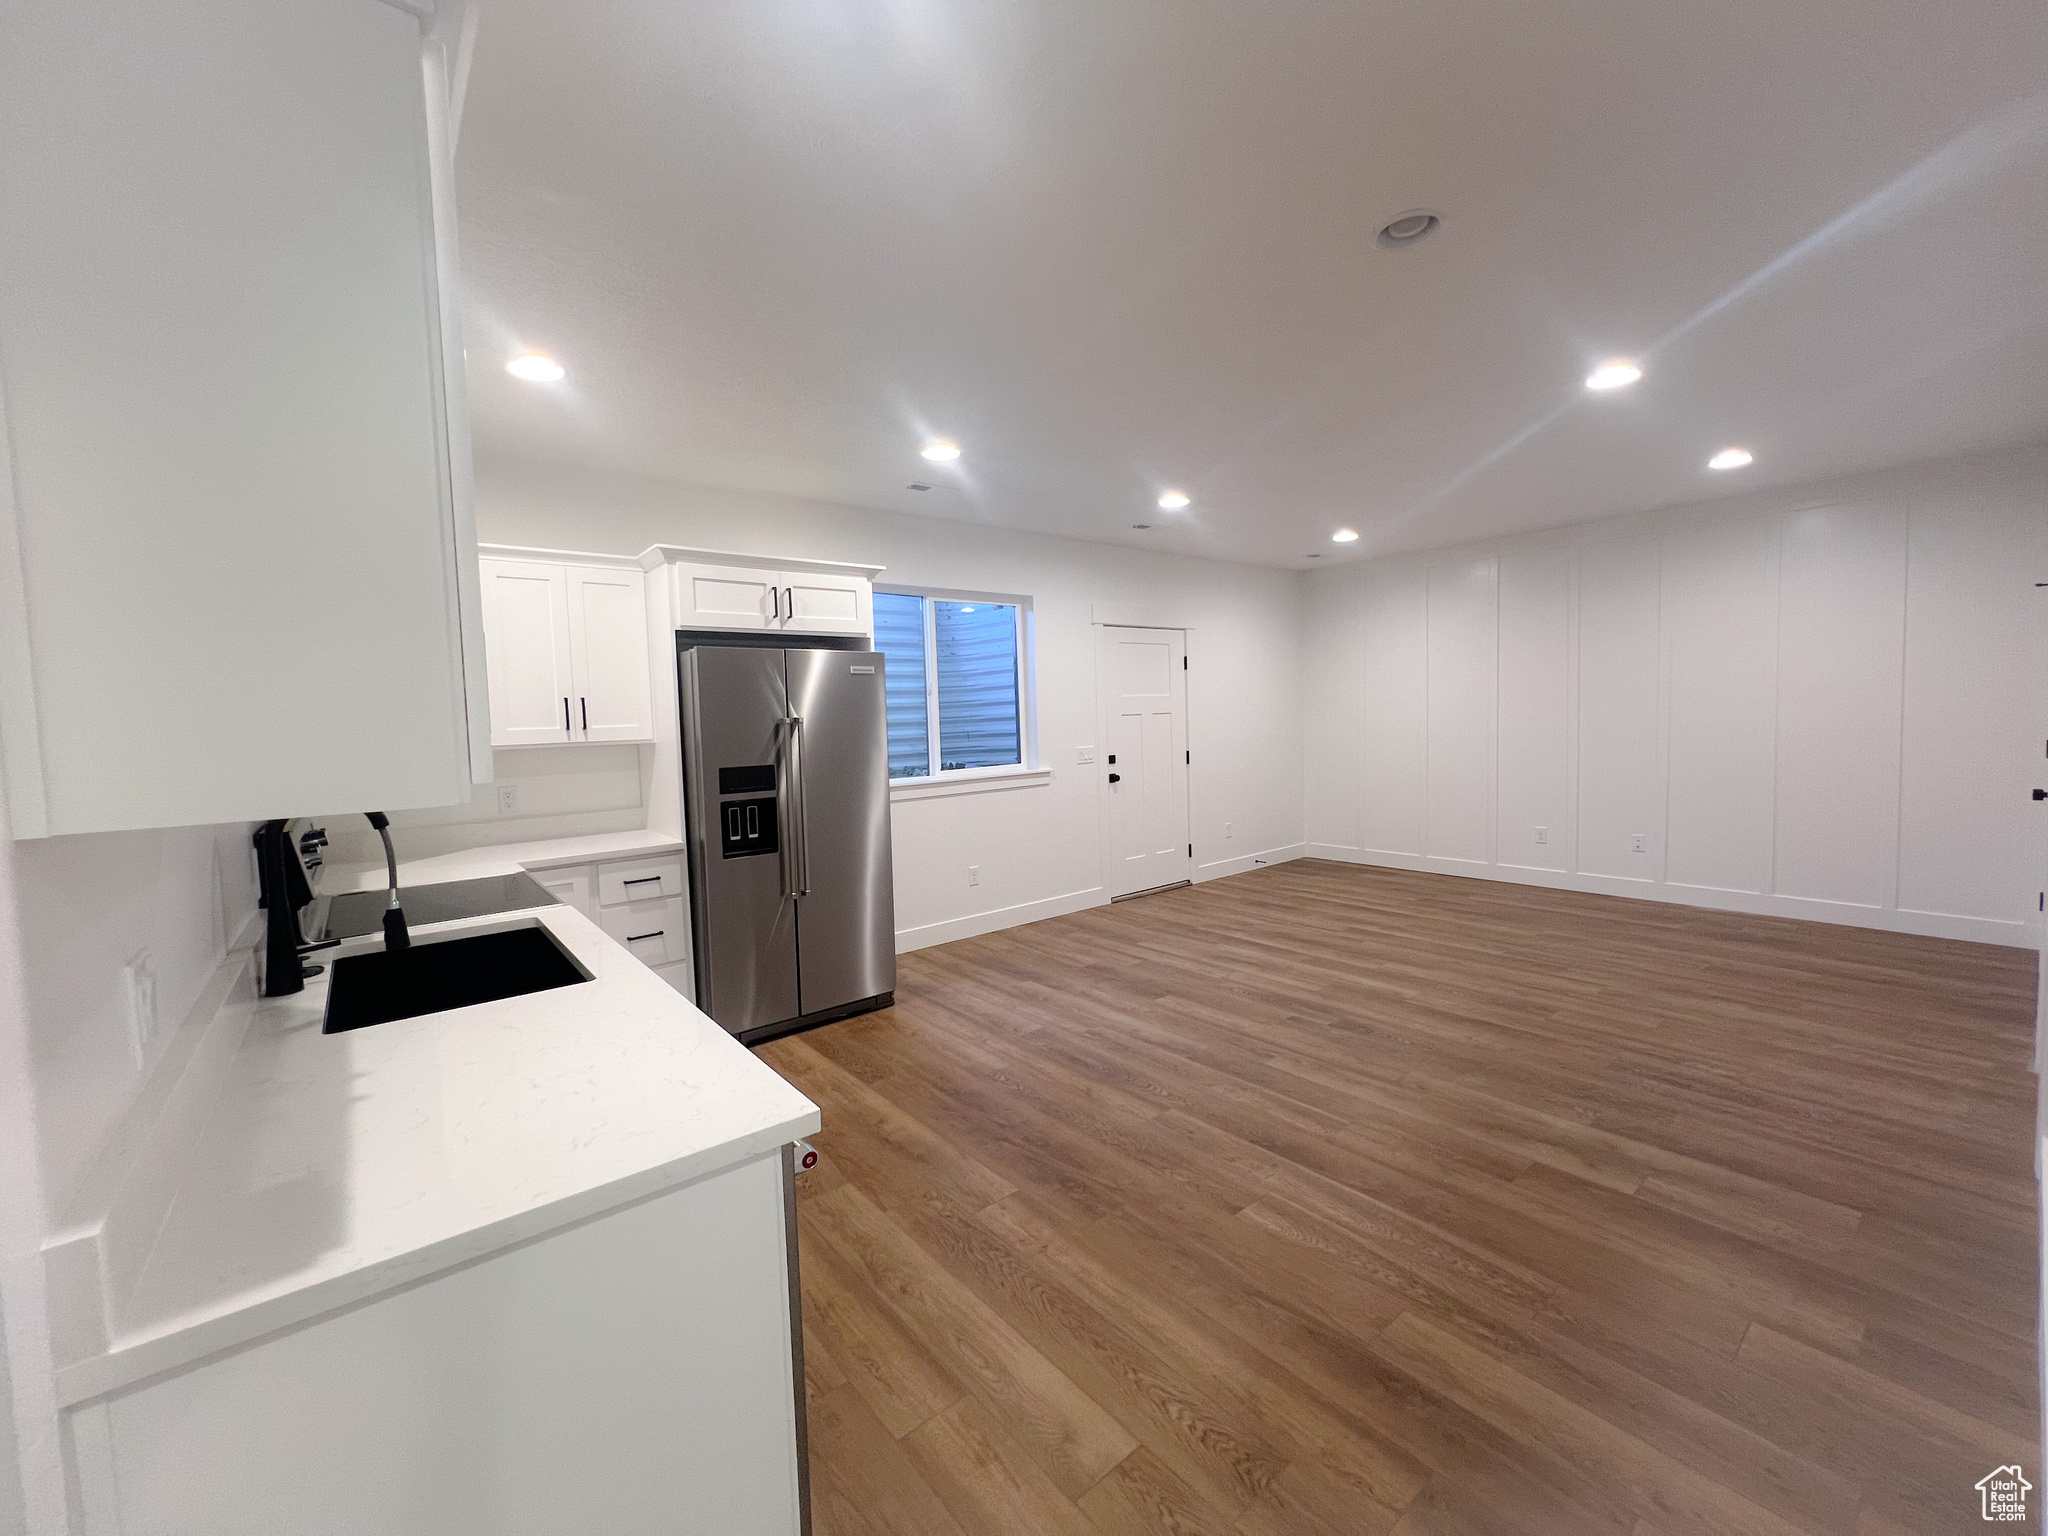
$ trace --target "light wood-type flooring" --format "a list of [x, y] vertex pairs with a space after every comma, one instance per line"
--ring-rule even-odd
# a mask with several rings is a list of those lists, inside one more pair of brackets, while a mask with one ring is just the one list
[[896, 1008], [768, 1044], [759, 1054], [823, 1107], [822, 1164], [799, 1181], [815, 1524], [820, 1536], [1164, 1533], [1638, 1536], [1806, 1532], [1874, 1536], [1983, 1530], [1974, 1483], [2008, 1462], [2048, 1489], [2037, 1455], [2031, 952], [1330, 863], [1298, 862], [903, 956]]

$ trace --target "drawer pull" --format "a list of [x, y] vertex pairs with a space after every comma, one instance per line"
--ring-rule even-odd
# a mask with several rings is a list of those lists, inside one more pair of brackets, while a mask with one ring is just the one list
[[664, 936], [665, 930], [656, 930], [649, 933], [627, 936], [628, 943]]
[[641, 883], [659, 882], [662, 876], [639, 877], [622, 880], [622, 885], [629, 885]]

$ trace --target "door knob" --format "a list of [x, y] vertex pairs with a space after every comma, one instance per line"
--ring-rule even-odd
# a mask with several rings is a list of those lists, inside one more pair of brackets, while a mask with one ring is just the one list
[[2032, 792], [2032, 799], [2036, 801], [2048, 800], [2048, 789], [2036, 788]]
[[1108, 781], [1112, 784], [1120, 782], [1121, 775], [1114, 773], [1108, 774]]

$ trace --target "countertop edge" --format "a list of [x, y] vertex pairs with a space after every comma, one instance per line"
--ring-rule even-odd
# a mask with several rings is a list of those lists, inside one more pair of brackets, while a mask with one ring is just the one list
[[822, 1115], [814, 1106], [808, 1112], [746, 1134], [714, 1148], [595, 1187], [409, 1251], [212, 1316], [174, 1324], [128, 1342], [117, 1339], [106, 1352], [58, 1369], [56, 1380], [58, 1407], [71, 1408], [398, 1290], [654, 1196], [717, 1175], [819, 1130]]

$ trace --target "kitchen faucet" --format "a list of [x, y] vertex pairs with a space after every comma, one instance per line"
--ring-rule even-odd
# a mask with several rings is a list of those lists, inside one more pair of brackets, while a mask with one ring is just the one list
[[380, 812], [366, 812], [366, 818], [378, 832], [382, 841], [387, 863], [389, 900], [382, 919], [386, 950], [404, 949], [410, 946], [409, 934], [399, 895], [398, 868], [387, 815]]

